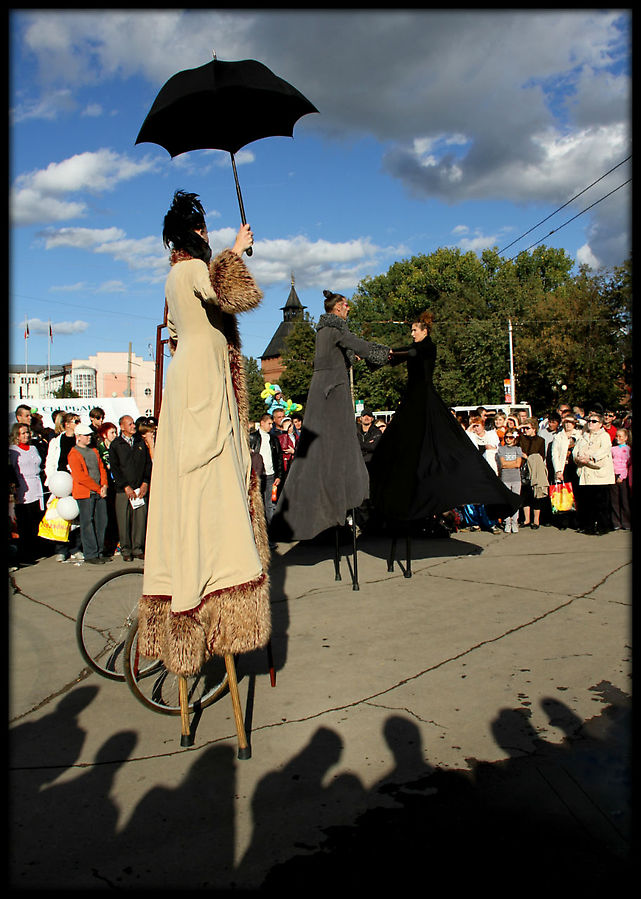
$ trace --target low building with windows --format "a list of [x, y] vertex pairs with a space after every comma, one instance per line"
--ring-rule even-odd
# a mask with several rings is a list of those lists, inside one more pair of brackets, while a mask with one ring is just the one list
[[37, 407], [37, 401], [51, 398], [66, 382], [83, 399], [102, 397], [133, 397], [142, 415], [154, 415], [155, 360], [144, 360], [134, 353], [122, 352], [100, 352], [85, 359], [74, 359], [69, 363], [49, 367], [45, 364], [9, 365], [9, 409], [30, 399]]

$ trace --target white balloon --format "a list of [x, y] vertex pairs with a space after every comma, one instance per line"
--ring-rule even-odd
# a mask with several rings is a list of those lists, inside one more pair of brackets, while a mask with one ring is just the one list
[[59, 499], [57, 506], [58, 515], [65, 520], [70, 521], [74, 520], [79, 514], [79, 509], [77, 501], [71, 496], [66, 496]]
[[57, 471], [50, 477], [48, 485], [53, 495], [62, 498], [69, 496], [71, 495], [73, 481], [70, 473], [65, 471]]

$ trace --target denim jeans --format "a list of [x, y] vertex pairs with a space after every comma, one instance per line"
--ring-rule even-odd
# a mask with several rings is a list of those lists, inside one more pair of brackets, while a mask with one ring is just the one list
[[107, 524], [107, 500], [92, 492], [89, 498], [77, 500], [79, 511], [79, 519], [82, 547], [85, 559], [97, 558], [104, 548], [104, 540]]
[[275, 475], [264, 475], [263, 473], [261, 486], [262, 488], [266, 520], [269, 525], [274, 514], [275, 504], [272, 500], [272, 491]]

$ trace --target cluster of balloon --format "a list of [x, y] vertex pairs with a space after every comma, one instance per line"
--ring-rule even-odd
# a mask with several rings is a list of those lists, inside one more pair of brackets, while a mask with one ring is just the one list
[[79, 514], [79, 509], [77, 501], [71, 496], [73, 480], [70, 473], [63, 471], [57, 471], [49, 480], [49, 486], [52, 496], [58, 497], [58, 503], [54, 506], [50, 506], [45, 516], [49, 518], [61, 518], [68, 521], [73, 521]]

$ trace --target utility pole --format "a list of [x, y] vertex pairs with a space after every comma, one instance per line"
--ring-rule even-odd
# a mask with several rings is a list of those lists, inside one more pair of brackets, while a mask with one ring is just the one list
[[132, 343], [129, 341], [128, 352], [127, 382], [126, 396], [131, 398], [131, 369]]
[[510, 361], [510, 373], [511, 399], [512, 405], [516, 405], [515, 384], [514, 368], [513, 345], [513, 331], [511, 318], [508, 319], [509, 325], [509, 339]]

